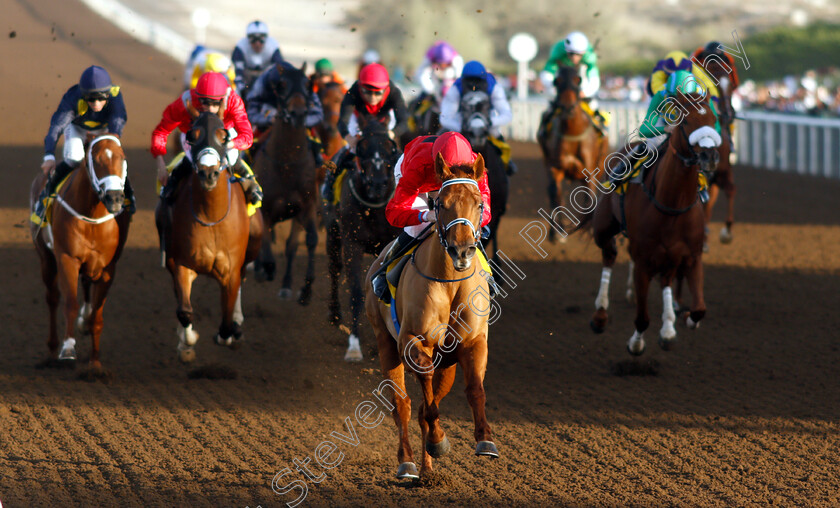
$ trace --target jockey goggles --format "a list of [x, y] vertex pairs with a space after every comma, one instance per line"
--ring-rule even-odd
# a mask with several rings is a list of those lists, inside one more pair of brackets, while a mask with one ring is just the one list
[[375, 96], [380, 96], [384, 95], [384, 89], [373, 89], [366, 86], [362, 86], [361, 88], [361, 92], [366, 95]]
[[204, 98], [199, 98], [199, 102], [202, 106], [206, 107], [213, 106], [221, 106], [222, 100], [220, 99], [216, 99], [208, 98], [202, 97]]
[[263, 34], [253, 34], [248, 36], [248, 39], [250, 43], [254, 43], [258, 42], [263, 43], [267, 40], [267, 35]]
[[88, 102], [101, 101], [107, 101], [110, 95], [106, 92], [93, 92], [84, 95], [84, 100]]

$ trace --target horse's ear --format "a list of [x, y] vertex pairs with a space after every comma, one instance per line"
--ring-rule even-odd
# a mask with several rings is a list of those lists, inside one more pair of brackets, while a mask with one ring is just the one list
[[216, 129], [215, 133], [216, 141], [223, 147], [225, 146], [228, 140], [228, 131], [225, 129]]
[[191, 100], [187, 100], [186, 105], [186, 110], [190, 116], [193, 120], [197, 118], [199, 114], [198, 110], [194, 107]]
[[439, 180], [442, 182], [452, 177], [450, 167], [445, 161], [442, 154], [438, 153], [435, 159], [435, 173]]
[[481, 154], [477, 154], [476, 160], [473, 164], [473, 168], [474, 178], [477, 181], [481, 180], [485, 173], [485, 162], [483, 157]]
[[308, 62], [304, 61], [300, 69], [302, 73], [306, 74], [307, 63]]

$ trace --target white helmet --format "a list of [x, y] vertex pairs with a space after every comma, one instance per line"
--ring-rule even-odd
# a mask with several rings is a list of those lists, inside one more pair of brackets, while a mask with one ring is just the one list
[[268, 27], [263, 21], [255, 20], [247, 25], [246, 32], [246, 36], [257, 35], [268, 35]]
[[363, 55], [362, 60], [364, 64], [379, 63], [381, 59], [380, 55], [377, 50], [373, 49], [368, 49]]
[[564, 46], [567, 53], [584, 54], [589, 46], [589, 42], [586, 36], [582, 32], [576, 31], [568, 34], [565, 40]]

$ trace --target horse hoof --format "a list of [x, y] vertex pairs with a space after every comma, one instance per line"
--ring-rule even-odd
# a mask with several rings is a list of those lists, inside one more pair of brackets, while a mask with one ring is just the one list
[[71, 338], [67, 338], [64, 342], [61, 350], [58, 357], [59, 360], [63, 360], [74, 361], [78, 358], [76, 356], [75, 343], [75, 339]]
[[447, 437], [444, 437], [442, 441], [438, 443], [432, 443], [427, 441], [425, 445], [426, 452], [433, 458], [437, 458], [441, 457], [449, 452], [451, 448], [450, 444]]
[[291, 289], [289, 288], [281, 288], [278, 292], [277, 296], [282, 299], [285, 300], [289, 300], [292, 298], [293, 294]]
[[477, 443], [476, 448], [475, 454], [478, 456], [487, 456], [493, 458], [499, 458], [499, 454], [497, 449], [494, 443], [490, 441], [481, 441]]
[[187, 364], [192, 363], [196, 358], [196, 354], [194, 348], [190, 347], [191, 348], [180, 350], [178, 352], [179, 359], [182, 363]]
[[307, 306], [311, 301], [312, 291], [310, 286], [304, 286], [299, 293], [298, 299], [298, 303], [303, 306]]
[[594, 319], [590, 321], [590, 327], [594, 333], [599, 334], [603, 333], [605, 330], [605, 326], [597, 324], [595, 320]]
[[702, 249], [703, 253], [708, 253], [710, 249], [708, 243], [704, 241]]
[[419, 479], [419, 473], [416, 464], [412, 462], [404, 462], [398, 467], [397, 476], [398, 479], [409, 479], [414, 480]]
[[719, 238], [721, 243], [724, 244], [731, 244], [733, 239], [733, 237], [731, 233], [728, 228], [725, 227], [721, 229]]
[[670, 339], [667, 339], [661, 336], [660, 336], [658, 340], [659, 345], [661, 349], [665, 351], [669, 351], [673, 350], [676, 344], [676, 336]]
[[231, 335], [232, 336], [226, 338], [222, 338], [221, 335], [217, 334], [214, 338], [214, 343], [221, 346], [225, 346], [229, 347], [233, 344], [234, 340], [233, 336]]
[[363, 356], [360, 347], [359, 339], [354, 335], [350, 335], [349, 340], [348, 348], [344, 357], [344, 360], [350, 362], [358, 362], [363, 360]]
[[700, 322], [694, 322], [690, 316], [689, 314], [686, 319], [686, 325], [689, 329], [694, 330], [698, 328], [700, 324]]

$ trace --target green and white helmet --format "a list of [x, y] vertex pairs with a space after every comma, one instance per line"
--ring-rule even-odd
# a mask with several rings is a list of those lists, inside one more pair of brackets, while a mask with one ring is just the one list
[[695, 77], [691, 72], [683, 70], [678, 70], [671, 74], [666, 82], [664, 89], [668, 95], [675, 95], [679, 92], [686, 94], [696, 94], [705, 95], [705, 90], [698, 82]]

